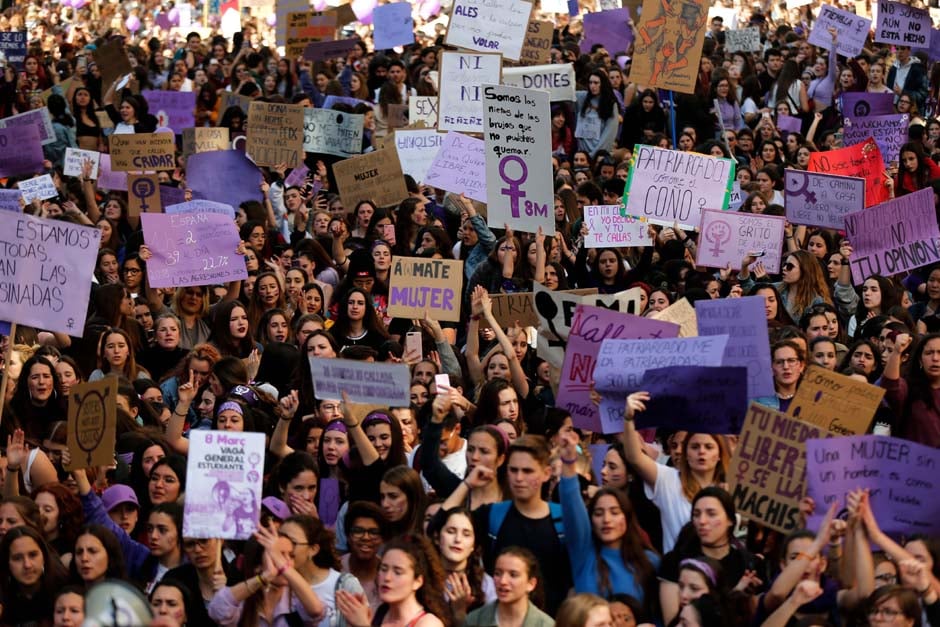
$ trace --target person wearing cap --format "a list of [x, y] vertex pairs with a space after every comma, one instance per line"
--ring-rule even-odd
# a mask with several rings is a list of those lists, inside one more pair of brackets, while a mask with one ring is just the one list
[[262, 499], [262, 506], [260, 522], [260, 526], [265, 527], [273, 526], [276, 531], [282, 522], [292, 515], [288, 506], [279, 497], [270, 496]]
[[116, 484], [106, 489], [101, 496], [101, 504], [113, 522], [123, 529], [126, 533], [131, 534], [138, 522], [140, 507], [138, 499], [132, 488], [123, 484]]

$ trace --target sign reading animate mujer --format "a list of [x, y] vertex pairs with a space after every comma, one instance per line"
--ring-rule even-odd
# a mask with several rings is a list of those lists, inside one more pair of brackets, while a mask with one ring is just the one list
[[622, 215], [630, 215], [646, 219], [655, 224], [671, 226], [677, 221], [682, 229], [692, 230], [700, 226], [703, 209], [727, 210], [735, 174], [735, 163], [732, 159], [720, 158], [638, 144], [634, 154], [623, 200]]
[[411, 319], [423, 319], [426, 313], [437, 320], [448, 321], [459, 321], [463, 279], [463, 261], [453, 260], [407, 257], [394, 257], [390, 271], [388, 312], [389, 316]]

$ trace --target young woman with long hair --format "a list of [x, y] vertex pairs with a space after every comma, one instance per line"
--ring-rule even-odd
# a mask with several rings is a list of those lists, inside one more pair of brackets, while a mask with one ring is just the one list
[[540, 609], [543, 597], [541, 575], [538, 562], [532, 552], [520, 547], [508, 547], [499, 552], [495, 562], [493, 578], [496, 591], [496, 600], [471, 612], [467, 617], [465, 624], [470, 627], [485, 627], [493, 625], [499, 625], [507, 627], [551, 627], [555, 621]]
[[475, 533], [471, 512], [464, 508], [454, 508], [442, 512], [433, 518], [427, 533], [435, 540], [447, 578], [445, 586], [445, 599], [453, 610], [455, 623], [463, 623], [467, 613], [497, 599], [493, 579], [483, 571], [482, 554], [479, 544], [475, 542]]
[[50, 624], [53, 612], [53, 601], [58, 589], [67, 582], [67, 572], [55, 551], [37, 531], [27, 526], [19, 526], [8, 531], [0, 541], [0, 564], [3, 568], [0, 577], [0, 605], [3, 623], [9, 625]]
[[[806, 310], [816, 304], [823, 303], [833, 304], [826, 279], [816, 258], [812, 253], [802, 250], [798, 250], [788, 253], [781, 267], [783, 280], [773, 284], [780, 297], [780, 302], [785, 308], [793, 320], [799, 320]], [[747, 256], [742, 261], [741, 271], [738, 276], [745, 293], [754, 287], [754, 281], [750, 275], [749, 266], [756, 261], [757, 257]]]

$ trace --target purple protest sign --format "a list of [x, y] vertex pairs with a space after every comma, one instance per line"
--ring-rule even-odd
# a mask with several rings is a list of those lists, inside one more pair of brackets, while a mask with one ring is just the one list
[[640, 388], [650, 393], [650, 400], [646, 404], [646, 410], [635, 415], [636, 429], [657, 427], [701, 433], [738, 434], [748, 407], [746, 367], [674, 366], [650, 369], [644, 373]]
[[601, 44], [612, 55], [629, 49], [633, 39], [632, 29], [628, 25], [631, 19], [629, 8], [619, 8], [598, 12], [586, 13], [583, 18], [583, 39], [580, 45], [582, 49], [589, 50], [595, 44]]
[[596, 485], [601, 486], [603, 485], [602, 476], [602, 470], [605, 457], [611, 445], [607, 443], [603, 443], [599, 444], [594, 444], [587, 446], [591, 454], [592, 470], [594, 474]]
[[800, 118], [783, 114], [777, 116], [776, 126], [781, 131], [785, 131], [791, 133], [800, 133], [802, 122]]
[[879, 525], [886, 534], [894, 537], [912, 533], [937, 534], [940, 530], [940, 501], [937, 496], [935, 479], [940, 468], [940, 450], [907, 440], [877, 435], [866, 435], [806, 440], [806, 495], [814, 499], [816, 507], [807, 524], [809, 529], [817, 529], [832, 502], [838, 502], [837, 512], [845, 511], [847, 493], [860, 487], [869, 488], [872, 511], [876, 512]]
[[318, 61], [336, 58], [341, 58], [346, 57], [349, 52], [358, 45], [359, 41], [351, 37], [335, 41], [310, 42], [306, 44], [303, 53], [303, 58], [308, 61]]
[[740, 268], [742, 259], [752, 252], [761, 252], [765, 254], [760, 260], [769, 273], [775, 273], [779, 271], [786, 219], [784, 217], [725, 211], [703, 210], [699, 244], [697, 248], [696, 263], [705, 267], [724, 268], [729, 264], [735, 268]]
[[214, 213], [184, 214], [171, 214], [145, 213], [140, 215], [146, 242], [154, 255], [148, 263], [148, 276], [152, 287], [167, 287], [196, 286], [218, 284], [248, 278], [244, 258], [235, 252], [240, 241], [236, 225], [231, 218]]
[[296, 186], [302, 186], [306, 177], [310, 170], [305, 165], [301, 165], [300, 167], [294, 168], [291, 172], [285, 179], [285, 187]]
[[840, 96], [842, 103], [841, 109], [844, 116], [854, 118], [860, 118], [872, 115], [891, 115], [895, 113], [894, 104], [894, 93], [845, 92]]
[[345, 104], [354, 108], [360, 104], [369, 104], [368, 102], [356, 98], [341, 96], [330, 95], [325, 98], [322, 105], [321, 109], [331, 109], [336, 104]]
[[121, 171], [113, 171], [111, 165], [111, 156], [107, 153], [101, 153], [99, 161], [99, 170], [98, 174], [97, 187], [104, 190], [117, 191], [128, 191], [127, 172]]
[[932, 29], [931, 34], [930, 45], [928, 51], [928, 57], [930, 61], [940, 61], [940, 29]]
[[5, 128], [0, 128], [0, 177], [7, 177], [42, 172], [44, 159], [38, 131], [34, 126], [12, 126]]
[[177, 187], [166, 185], [160, 185], [159, 189], [161, 206], [166, 207], [178, 204], [185, 202], [185, 190]]
[[454, 193], [463, 193], [469, 198], [485, 203], [487, 202], [487, 190], [485, 174], [485, 151], [484, 140], [450, 131], [446, 136], [435, 158], [427, 172], [424, 182], [433, 187]]
[[839, 230], [843, 230], [845, 214], [862, 210], [865, 206], [865, 179], [839, 176], [792, 169], [785, 169], [785, 194], [786, 216], [792, 224], [818, 226]]
[[189, 186], [197, 196], [237, 207], [243, 202], [249, 200], [263, 201], [263, 195], [259, 188], [263, 178], [256, 165], [241, 152], [236, 150], [212, 151], [194, 154], [187, 159], [187, 181]]
[[191, 213], [195, 214], [208, 213], [213, 213], [225, 216], [233, 220], [235, 219], [235, 212], [233, 206], [222, 203], [201, 199], [194, 199], [190, 201], [166, 206], [163, 211], [167, 214]]
[[46, 106], [15, 115], [0, 120], [0, 128], [8, 128], [16, 126], [27, 126], [36, 128], [38, 131], [40, 144], [44, 145], [55, 142], [56, 138], [50, 114]]
[[603, 428], [598, 408], [590, 399], [590, 391], [597, 355], [603, 340], [607, 338], [624, 339], [677, 338], [680, 326], [672, 323], [654, 320], [604, 308], [578, 304], [571, 325], [560, 377], [556, 406], [571, 413], [575, 427], [601, 432]]
[[722, 366], [740, 366], [746, 368], [747, 376], [747, 399], [773, 395], [775, 391], [770, 367], [771, 361], [770, 345], [765, 315], [765, 300], [763, 295], [729, 299], [701, 300], [695, 302], [695, 307], [699, 336], [727, 335], [729, 339], [724, 352]]
[[414, 25], [411, 14], [412, 10], [411, 2], [396, 2], [377, 6], [374, 10], [373, 18], [374, 24], [374, 46], [376, 50], [383, 50], [414, 43]]
[[3, 288], [0, 292], [0, 320], [14, 322], [46, 330], [80, 336], [84, 327], [91, 285], [101, 233], [97, 228], [77, 225], [62, 221], [41, 219], [19, 213], [0, 211], [0, 232], [4, 233], [4, 253], [2, 261]]
[[23, 212], [21, 203], [22, 193], [19, 189], [0, 189], [0, 210], [9, 211], [19, 213]]
[[905, 113], [879, 116], [870, 116], [862, 118], [845, 118], [844, 131], [844, 143], [847, 147], [865, 142], [869, 137], [873, 137], [881, 152], [885, 166], [898, 161], [900, 148], [907, 140], [909, 116]]
[[915, 48], [927, 48], [930, 44], [931, 17], [927, 9], [920, 9], [891, 0], [878, 0], [877, 19], [873, 42], [909, 46]]
[[326, 527], [334, 528], [340, 506], [340, 490], [338, 479], [325, 477], [320, 479], [318, 487], [318, 498], [319, 504], [317, 510], [320, 519]]
[[845, 230], [854, 250], [851, 266], [853, 279], [856, 285], [861, 285], [865, 279], [873, 274], [889, 276], [940, 261], [940, 232], [935, 211], [933, 189], [928, 188], [885, 202], [845, 216]]
[[160, 90], [145, 90], [140, 93], [147, 101], [150, 113], [157, 117], [159, 127], [166, 127], [171, 129], [177, 134], [181, 134], [183, 129], [193, 127], [195, 123], [194, 117], [196, 101], [196, 92], [191, 92]]

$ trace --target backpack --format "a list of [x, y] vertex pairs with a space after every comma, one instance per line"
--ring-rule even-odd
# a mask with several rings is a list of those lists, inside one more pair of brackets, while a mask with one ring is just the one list
[[[498, 534], [512, 504], [512, 500], [508, 500], [491, 504], [488, 519], [488, 535], [491, 545], [491, 551], [495, 553]], [[564, 544], [565, 538], [561, 504], [553, 502], [548, 502], [551, 517], [559, 542]]]

